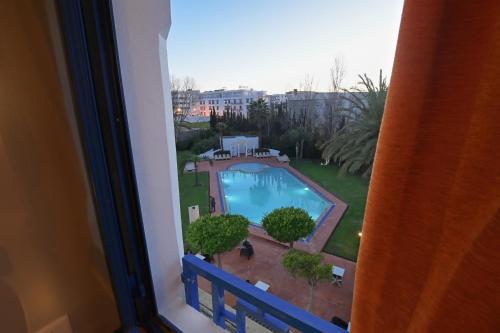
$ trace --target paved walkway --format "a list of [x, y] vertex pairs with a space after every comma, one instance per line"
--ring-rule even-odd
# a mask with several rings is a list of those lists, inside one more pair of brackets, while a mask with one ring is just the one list
[[[249, 260], [239, 256], [239, 250], [235, 249], [222, 255], [223, 269], [253, 283], [261, 280], [271, 285], [269, 292], [278, 296], [285, 300], [303, 308], [307, 307], [308, 285], [304, 279], [294, 278], [285, 271], [281, 263], [281, 258], [288, 248], [270, 238], [259, 228], [251, 227], [249, 240], [253, 245], [256, 254]], [[261, 158], [247, 157], [221, 161], [214, 161], [213, 165], [206, 161], [199, 162], [199, 171], [208, 171], [210, 175], [210, 194], [216, 201], [216, 214], [221, 214], [216, 172], [223, 170], [233, 164], [240, 162], [254, 162], [263, 163], [273, 166], [286, 168], [292, 173], [331, 201], [335, 203], [335, 207], [316, 232], [312, 240], [308, 243], [296, 242], [297, 248], [313, 253], [320, 252], [343, 214], [347, 208], [346, 204], [302, 174], [297, 171], [286, 163], [278, 162], [275, 157], [269, 158]], [[333, 316], [337, 316], [346, 321], [350, 319], [356, 263], [322, 252], [325, 258], [324, 262], [345, 268], [344, 282], [341, 288], [327, 282], [322, 283], [315, 288], [312, 312], [329, 321]], [[210, 291], [209, 282], [200, 277], [200, 287], [206, 291]], [[236, 305], [233, 295], [226, 295], [226, 303], [232, 306]]]

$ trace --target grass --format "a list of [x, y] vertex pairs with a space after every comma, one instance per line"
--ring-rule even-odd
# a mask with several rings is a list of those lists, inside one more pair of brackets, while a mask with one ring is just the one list
[[204, 129], [208, 129], [210, 126], [209, 122], [195, 122], [197, 123], [182, 122], [180, 125], [180, 126], [191, 129], [196, 128]]
[[199, 205], [200, 215], [205, 215], [209, 213], [209, 176], [208, 172], [198, 172], [200, 186], [194, 186], [195, 182], [195, 173], [183, 173], [183, 169], [185, 162], [191, 159], [194, 155], [188, 151], [181, 151], [177, 153], [177, 160], [179, 171], [179, 184], [180, 202], [182, 225], [183, 233], [184, 235], [186, 229], [189, 224], [189, 220], [188, 207], [194, 205]]
[[348, 204], [349, 206], [339, 224], [330, 237], [323, 250], [325, 252], [351, 260], [356, 262], [359, 248], [359, 240], [358, 233], [362, 227], [369, 182], [368, 180], [356, 175], [352, 175], [348, 174], [344, 175], [339, 174], [339, 168], [331, 165], [327, 166], [321, 166], [319, 161], [303, 160], [292, 160], [290, 165], [313, 180]]

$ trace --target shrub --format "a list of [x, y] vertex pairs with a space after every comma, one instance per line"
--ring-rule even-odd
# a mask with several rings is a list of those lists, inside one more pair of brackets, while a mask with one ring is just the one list
[[289, 243], [291, 248], [293, 248], [293, 242], [299, 240], [300, 238], [308, 236], [314, 230], [315, 224], [311, 217], [309, 215], [304, 209], [293, 207], [286, 207], [280, 208], [274, 210], [265, 216], [262, 221], [262, 225], [268, 234], [275, 239], [281, 242]]
[[195, 154], [200, 154], [217, 147], [218, 143], [217, 137], [213, 136], [212, 137], [206, 138], [194, 143], [191, 149]]
[[194, 141], [192, 137], [187, 137], [189, 138], [179, 139], [176, 143], [176, 147], [177, 151], [183, 151], [191, 149], [192, 145], [193, 145]]

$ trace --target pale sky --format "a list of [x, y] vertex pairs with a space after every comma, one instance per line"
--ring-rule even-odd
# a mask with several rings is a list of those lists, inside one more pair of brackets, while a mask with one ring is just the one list
[[336, 55], [342, 57], [345, 65], [346, 72], [343, 86], [349, 88], [358, 82], [357, 74], [366, 73], [375, 80], [380, 68], [389, 80], [392, 67], [402, 10], [403, 0], [191, 0], [172, 0], [172, 25], [168, 39], [169, 68], [171, 73], [177, 77], [190, 76], [196, 80], [198, 90], [211, 90], [225, 87], [229, 89], [245, 86], [274, 93], [282, 93], [299, 87], [306, 74], [314, 78], [315, 90], [327, 91], [329, 87], [330, 68]]

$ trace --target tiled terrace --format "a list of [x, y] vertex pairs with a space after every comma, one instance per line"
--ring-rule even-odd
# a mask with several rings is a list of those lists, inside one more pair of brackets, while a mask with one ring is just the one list
[[[249, 280], [254, 284], [259, 280], [267, 283], [272, 287], [267, 291], [289, 302], [306, 309], [309, 288], [307, 282], [301, 278], [294, 278], [286, 272], [281, 264], [281, 257], [289, 248], [253, 235], [250, 235], [249, 240], [253, 245], [256, 254], [249, 260], [245, 257], [240, 257], [238, 248], [222, 255], [222, 268], [227, 271], [236, 275], [244, 280]], [[340, 287], [333, 285], [329, 282], [323, 282], [316, 287], [313, 299], [312, 313], [329, 321], [334, 315], [346, 320], [350, 319], [356, 263], [323, 253], [325, 258], [324, 262], [345, 268], [344, 284]], [[203, 290], [210, 292], [210, 284], [202, 278], [199, 278], [199, 285]], [[235, 307], [235, 298], [227, 295], [226, 302], [229, 306]]]
[[[307, 304], [308, 288], [307, 282], [300, 278], [294, 278], [284, 270], [281, 264], [281, 257], [289, 249], [265, 235], [262, 229], [251, 226], [249, 240], [254, 245], [255, 255], [249, 260], [239, 256], [239, 250], [235, 249], [222, 255], [223, 269], [253, 283], [259, 280], [263, 281], [271, 285], [270, 292], [298, 306], [305, 308]], [[205, 161], [199, 163], [199, 170], [210, 172], [210, 192], [216, 201], [216, 214], [221, 214], [216, 172], [223, 170], [235, 163], [250, 162], [264, 163], [273, 166], [286, 168], [335, 204], [335, 208], [324, 221], [308, 244], [297, 242], [295, 247], [310, 252], [315, 253], [320, 252], [343, 214], [347, 208], [346, 204], [285, 163], [280, 163], [274, 158], [259, 158], [247, 157], [221, 161], [214, 161], [212, 165]], [[312, 311], [316, 315], [329, 321], [334, 315], [346, 320], [350, 319], [356, 263], [324, 253], [325, 262], [346, 268], [343, 286], [338, 287], [326, 282], [322, 283], [316, 287]], [[199, 277], [200, 287], [210, 293], [210, 284]], [[235, 298], [227, 294], [226, 301], [231, 307], [235, 305]]]

